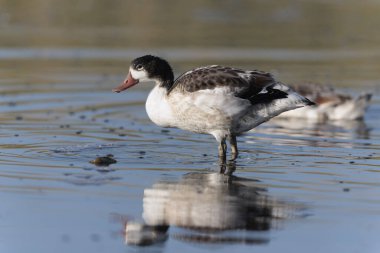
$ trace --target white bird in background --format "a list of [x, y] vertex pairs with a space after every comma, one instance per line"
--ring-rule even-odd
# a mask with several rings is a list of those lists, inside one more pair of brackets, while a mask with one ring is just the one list
[[162, 127], [174, 127], [198, 133], [204, 133], [213, 135], [219, 144], [219, 157], [225, 162], [227, 149], [226, 138], [230, 142], [233, 161], [237, 158], [238, 152], [236, 137], [237, 136], [254, 128], [264, 122], [286, 111], [306, 106], [315, 105], [310, 100], [300, 95], [284, 84], [275, 80], [270, 73], [254, 70], [244, 70], [236, 68], [215, 65], [196, 68], [181, 75], [175, 80], [171, 66], [165, 60], [155, 56], [147, 55], [134, 59], [131, 63], [128, 75], [122, 84], [113, 90], [118, 93], [144, 81], [154, 81], [156, 84], [146, 100], [146, 110], [149, 117], [154, 123]]
[[364, 93], [355, 98], [347, 94], [344, 94], [337, 91], [331, 86], [314, 83], [302, 83], [304, 84], [290, 85], [294, 90], [300, 94], [315, 102], [317, 106], [309, 107], [305, 107], [298, 110], [290, 111], [283, 113], [278, 117], [295, 118], [302, 118], [315, 121], [338, 120], [360, 120], [364, 118], [367, 109], [372, 96], [370, 93]]

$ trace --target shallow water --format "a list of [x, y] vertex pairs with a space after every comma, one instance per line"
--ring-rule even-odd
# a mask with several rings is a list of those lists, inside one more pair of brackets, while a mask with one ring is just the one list
[[[160, 252], [208, 252], [215, 249], [221, 252], [378, 252], [380, 248], [380, 131], [379, 40], [375, 35], [369, 40], [349, 29], [374, 28], [379, 20], [371, 16], [379, 6], [369, 1], [362, 5], [312, 1], [293, 5], [257, 2], [258, 9], [249, 9], [250, 2], [239, 1], [256, 15], [240, 18], [237, 11], [229, 11], [231, 5], [201, 7], [190, 4], [177, 15], [185, 21], [196, 20], [187, 35], [172, 23], [169, 27], [174, 30], [163, 39], [159, 26], [167, 22], [167, 17], [143, 19], [142, 23], [135, 23], [124, 33], [118, 34], [133, 18], [121, 16], [122, 10], [113, 5], [105, 12], [119, 18], [111, 22], [102, 11], [102, 0], [93, 5], [95, 19], [82, 19], [87, 5], [79, 6], [79, 12], [70, 13], [69, 18], [58, 15], [58, 9], [71, 10], [71, 5], [55, 6], [50, 1], [32, 13], [17, 15], [23, 8], [0, 1], [5, 11], [0, 12], [2, 27], [0, 58], [0, 197], [0, 252]], [[177, 75], [190, 68], [206, 64], [225, 64], [246, 68], [256, 68], [273, 72], [283, 82], [311, 81], [334, 84], [342, 91], [356, 96], [365, 91], [373, 92], [372, 103], [363, 121], [315, 123], [300, 120], [292, 121], [272, 120], [239, 138], [240, 155], [235, 164], [230, 163], [224, 174], [219, 174], [216, 143], [212, 136], [194, 134], [175, 129], [161, 129], [149, 121], [143, 104], [152, 85], [144, 84], [117, 95], [110, 91], [124, 78], [130, 59], [146, 52], [157, 53], [169, 59]], [[118, 162], [107, 167], [100, 167], [89, 163], [97, 157], [112, 154]], [[131, 229], [146, 222], [145, 232], [124, 234], [125, 224]], [[335, 16], [330, 27], [327, 20], [310, 15], [316, 8], [327, 16]], [[286, 35], [281, 32], [286, 24], [298, 24], [284, 41], [278, 41]], [[264, 45], [254, 36], [241, 36], [251, 30], [269, 42]], [[208, 28], [225, 26], [225, 30], [214, 30], [209, 41]], [[147, 247], [133, 246], [144, 235]], [[271, 20], [258, 13], [272, 9]], [[162, 7], [154, 5], [147, 12], [151, 14]], [[63, 38], [59, 34], [72, 28], [72, 32]], [[50, 19], [42, 15], [45, 8], [50, 11]], [[308, 35], [296, 33], [314, 28]], [[171, 226], [168, 230], [157, 226], [164, 224]], [[268, 25], [270, 33], [259, 28]], [[100, 23], [106, 23], [108, 27], [96, 27]], [[131, 9], [138, 10], [139, 6], [132, 4]], [[34, 24], [37, 33], [29, 30]], [[81, 1], [92, 6], [93, 1]], [[193, 41], [185, 40], [193, 35]], [[331, 36], [327, 42], [323, 36]]]
[[[175, 129], [165, 130], [153, 125], [146, 116], [144, 102], [150, 88], [149, 84], [116, 95], [110, 91], [122, 78], [121, 74], [98, 72], [102, 65], [92, 65], [88, 62], [82, 70], [57, 62], [63, 66], [35, 66], [35, 72], [25, 74], [29, 78], [5, 76], [1, 90], [1, 199], [1, 247], [3, 252], [51, 252], [81, 251], [110, 252], [139, 251], [141, 249], [125, 245], [122, 233], [124, 216], [142, 222], [143, 213], [151, 212], [146, 203], [150, 199], [143, 193], [151, 189], [154, 195], [156, 184], [162, 185], [159, 192], [175, 191], [178, 195], [163, 200], [170, 208], [195, 208], [190, 197], [206, 187], [215, 190], [208, 208], [195, 211], [195, 217], [204, 217], [209, 209], [214, 216], [229, 217], [230, 223], [222, 225], [222, 231], [210, 232], [187, 230], [190, 226], [166, 220], [171, 225], [165, 242], [143, 250], [174, 252], [180, 249], [187, 252], [206, 251], [216, 248], [222, 252], [231, 250], [250, 251], [256, 246], [262, 252], [274, 252], [285, 247], [314, 252], [332, 249], [336, 252], [375, 251], [379, 248], [377, 237], [380, 225], [380, 176], [379, 171], [380, 161], [379, 94], [375, 95], [364, 122], [333, 122], [326, 124], [314, 124], [300, 121], [292, 122], [272, 121], [239, 138], [240, 156], [236, 164], [235, 178], [225, 178], [219, 183], [206, 183], [201, 180], [190, 181], [195, 188], [182, 193], [180, 188], [168, 188], [164, 185], [181, 185], [190, 172], [200, 179], [204, 173], [216, 177], [218, 170], [216, 144], [211, 136], [193, 134]], [[286, 214], [279, 218], [270, 214], [265, 220], [265, 229], [234, 228], [231, 224], [240, 224], [234, 217], [242, 217], [241, 204], [246, 208], [257, 202], [243, 198], [242, 193], [267, 199], [270, 203], [266, 210], [286, 210]], [[118, 162], [107, 167], [98, 167], [88, 162], [98, 157], [112, 154]], [[359, 90], [341, 88], [355, 95]], [[242, 183], [245, 187], [243, 193], [235, 185]], [[276, 207], [276, 203], [281, 203], [281, 208]]]

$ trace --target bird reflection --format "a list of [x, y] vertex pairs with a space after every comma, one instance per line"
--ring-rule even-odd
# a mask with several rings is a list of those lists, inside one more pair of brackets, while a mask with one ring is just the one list
[[233, 176], [232, 174], [235, 169], [235, 164], [231, 162], [222, 169], [222, 173], [212, 172], [197, 172], [186, 174], [178, 181], [164, 180], [156, 183], [150, 188], [144, 189], [143, 208], [143, 223], [130, 221], [126, 223], [125, 232], [126, 243], [136, 245], [148, 245], [165, 241], [168, 237], [169, 227], [173, 226], [181, 229], [169, 235], [173, 238], [184, 241], [210, 243], [235, 243], [260, 244], [269, 242], [267, 231], [277, 227], [280, 222], [291, 217], [295, 217], [295, 213], [303, 208], [301, 205], [280, 200], [270, 196], [265, 188], [256, 180]]
[[279, 132], [283, 131], [288, 133], [292, 130], [296, 130], [299, 134], [307, 136], [321, 136], [325, 137], [348, 138], [357, 138], [366, 139], [370, 138], [370, 129], [364, 120], [342, 120], [320, 121], [308, 120], [304, 119], [280, 118], [275, 118], [271, 121], [272, 125], [279, 127]]

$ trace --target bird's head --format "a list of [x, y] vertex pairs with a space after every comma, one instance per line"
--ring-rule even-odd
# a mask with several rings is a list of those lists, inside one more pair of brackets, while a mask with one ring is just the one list
[[154, 81], [159, 84], [172, 83], [174, 79], [173, 71], [167, 61], [156, 56], [148, 55], [143, 56], [133, 60], [130, 65], [128, 74], [124, 81], [116, 88], [112, 90], [118, 93], [127, 89], [141, 82], [148, 81]]

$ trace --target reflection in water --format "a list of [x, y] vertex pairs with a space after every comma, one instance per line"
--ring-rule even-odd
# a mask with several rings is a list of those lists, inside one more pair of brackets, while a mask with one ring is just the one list
[[171, 236], [176, 239], [194, 242], [213, 243], [237, 243], [260, 244], [269, 242], [268, 235], [262, 232], [278, 227], [280, 221], [295, 216], [296, 211], [302, 209], [301, 205], [282, 201], [268, 195], [266, 189], [259, 185], [257, 180], [250, 179], [233, 176], [234, 164], [229, 164], [225, 174], [213, 172], [195, 172], [184, 175], [180, 181], [161, 181], [155, 184], [150, 188], [144, 190], [143, 209], [143, 215], [144, 224], [133, 222], [126, 222], [125, 235], [126, 243], [134, 245], [148, 245], [165, 241], [168, 237], [168, 230], [170, 226], [182, 228], [181, 232], [176, 232]]
[[314, 136], [330, 138], [345, 139], [370, 139], [370, 129], [364, 120], [332, 120], [324, 122], [315, 121], [313, 120], [289, 118], [275, 118], [270, 122], [278, 128], [274, 129], [275, 128], [267, 129], [269, 133], [279, 133], [296, 135], [303, 136]]

